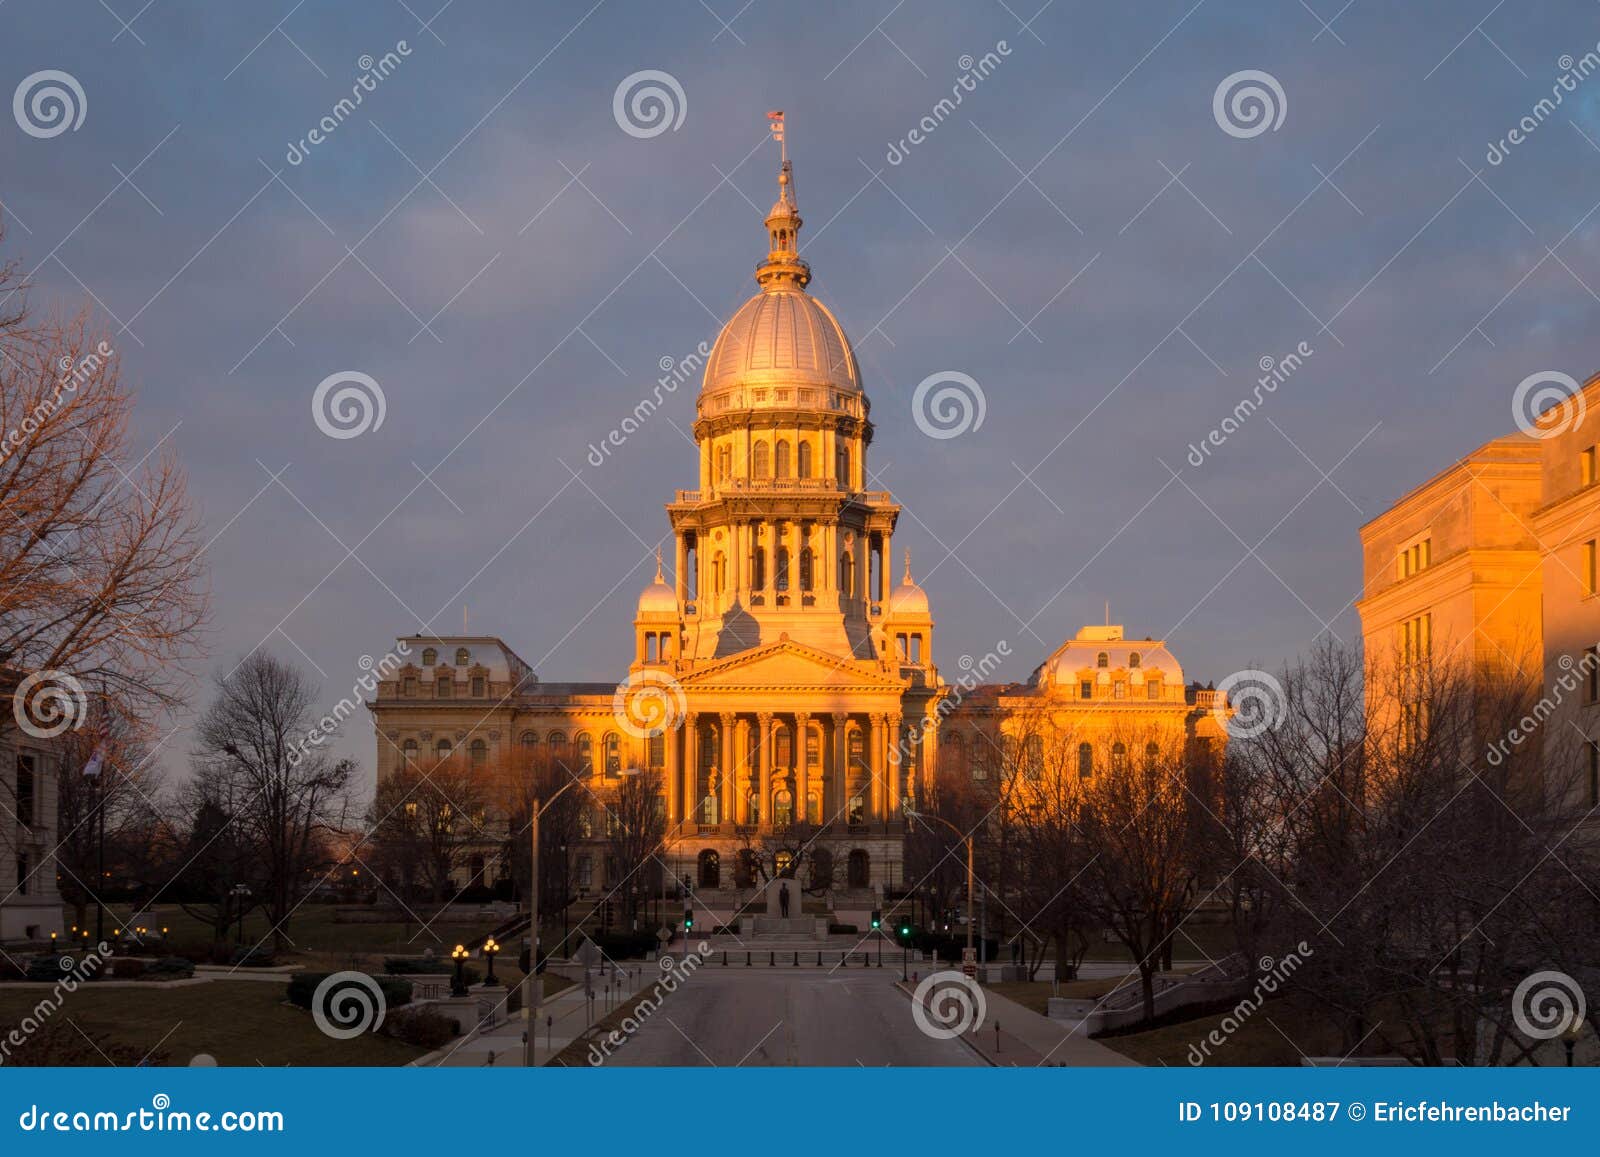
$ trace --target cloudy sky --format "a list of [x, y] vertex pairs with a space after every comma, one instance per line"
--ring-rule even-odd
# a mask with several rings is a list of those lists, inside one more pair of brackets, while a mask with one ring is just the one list
[[[813, 286], [854, 338], [878, 428], [868, 467], [905, 507], [899, 533], [938, 618], [935, 658], [947, 667], [1008, 642], [1014, 679], [1105, 608], [1134, 635], [1166, 636], [1192, 678], [1284, 663], [1324, 632], [1355, 639], [1359, 525], [1473, 445], [1513, 429], [1512, 389], [1530, 373], [1595, 371], [1600, 77], [1575, 82], [1559, 108], [1491, 165], [1487, 155], [1600, 39], [1595, 3], [1439, 3], [995, 0], [844, 3], [410, 0], [207, 3], [201, 0], [8, 0], [0, 14], [0, 96], [44, 69], [68, 72], [82, 90], [83, 123], [53, 136], [0, 116], [4, 250], [34, 272], [41, 304], [93, 296], [141, 394], [138, 440], [177, 447], [206, 516], [217, 619], [194, 687], [259, 646], [314, 667], [330, 705], [397, 635], [425, 628], [500, 634], [547, 679], [614, 680], [626, 673], [634, 598], [649, 578], [673, 488], [696, 485], [692, 382], [596, 468], [585, 449], [621, 423], [671, 360], [690, 355], [751, 292], [778, 163], [763, 114], [786, 109]], [[369, 374], [385, 397], [384, 423], [354, 438], [329, 438], [313, 419], [312, 392], [338, 372]], [[913, 421], [916, 384], [944, 371], [970, 375], [985, 400], [982, 425], [936, 440]], [[1222, 445], [1191, 454], [1276, 360], [1304, 344], [1312, 353]], [[645, 69], [672, 77], [673, 128], [616, 116], [618, 86]], [[307, 136], [385, 52], [400, 61], [319, 144]], [[1265, 128], [1225, 98], [1252, 83], [1274, 104]], [[182, 768], [188, 745], [181, 718], [162, 759]], [[340, 742], [370, 764], [371, 733], [357, 726]]]

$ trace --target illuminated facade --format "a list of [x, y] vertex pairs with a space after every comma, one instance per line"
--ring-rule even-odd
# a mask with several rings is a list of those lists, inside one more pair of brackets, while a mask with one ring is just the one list
[[[757, 846], [799, 831], [832, 868], [833, 894], [855, 898], [901, 885], [905, 814], [947, 734], [966, 753], [1012, 709], [1043, 704], [1077, 717], [1160, 719], [1177, 742], [1220, 734], [1207, 693], [1186, 687], [1176, 661], [1161, 643], [1123, 641], [1119, 628], [1089, 628], [1051, 657], [1028, 685], [968, 687], [946, 683], [934, 661], [934, 618], [906, 558], [899, 583], [891, 578], [898, 507], [889, 493], [865, 488], [874, 423], [851, 342], [829, 309], [807, 291], [812, 271], [797, 249], [801, 220], [787, 160], [766, 225], [768, 252], [756, 271], [758, 290], [726, 323], [707, 359], [693, 432], [698, 452], [698, 489], [677, 491], [667, 508], [673, 553], [638, 599], [626, 686], [544, 683], [498, 637], [408, 637], [411, 664], [381, 684], [374, 704], [380, 780], [405, 760], [455, 753], [485, 765], [499, 761], [510, 745], [549, 751], [588, 776], [594, 803], [601, 808], [629, 768], [650, 769], [662, 776], [669, 859], [675, 875], [692, 875], [703, 893], [740, 885], [735, 868]], [[609, 887], [598, 844], [577, 852], [579, 886]], [[652, 708], [670, 725], [651, 734]]]

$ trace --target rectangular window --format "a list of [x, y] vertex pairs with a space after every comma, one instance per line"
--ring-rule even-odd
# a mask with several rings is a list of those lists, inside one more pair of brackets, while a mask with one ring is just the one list
[[1587, 703], [1594, 704], [1600, 701], [1600, 647], [1591, 647], [1585, 652], [1586, 668], [1585, 694]]
[[409, 698], [415, 698], [418, 694], [418, 679], [414, 676], [406, 676], [402, 682], [402, 696]]
[[1592, 596], [1597, 593], [1596, 548], [1597, 544], [1596, 540], [1590, 540], [1582, 544], [1581, 566], [1580, 577], [1584, 596]]
[[593, 861], [591, 855], [585, 854], [579, 856], [577, 860], [577, 883], [580, 888], [586, 889], [592, 886], [593, 872]]
[[1401, 550], [1397, 558], [1397, 578], [1405, 579], [1431, 566], [1431, 537], [1418, 540]]
[[1122, 699], [1126, 697], [1126, 682], [1119, 680], [1114, 683], [1114, 699]]
[[16, 861], [17, 881], [17, 894], [22, 895], [28, 895], [31, 871], [28, 854], [18, 854]]
[[1591, 740], [1587, 745], [1588, 751], [1588, 803], [1591, 808], [1600, 806], [1600, 743]]
[[441, 678], [436, 681], [436, 697], [440, 699], [447, 699], [451, 697], [452, 691], [452, 680], [449, 678]]
[[35, 824], [36, 810], [37, 780], [35, 758], [32, 754], [18, 753], [16, 761], [16, 813], [19, 824], [24, 827], [31, 827]]
[[482, 677], [474, 677], [471, 681], [471, 696], [480, 698], [486, 696], [486, 680]]
[[1150, 700], [1159, 700], [1161, 697], [1161, 684], [1157, 681], [1148, 681], [1146, 684], [1147, 698]]
[[1597, 474], [1597, 465], [1600, 465], [1597, 461], [1597, 446], [1590, 446], [1582, 451], [1580, 455], [1580, 486], [1585, 487], [1593, 486], [1600, 478]]
[[1426, 662], [1431, 654], [1431, 613], [1416, 616], [1406, 621], [1401, 625], [1400, 651], [1402, 663], [1407, 666], [1412, 666]]
[[1093, 683], [1089, 680], [1085, 680], [1080, 682], [1080, 692], [1081, 698], [1086, 699], [1092, 698], [1093, 692]]

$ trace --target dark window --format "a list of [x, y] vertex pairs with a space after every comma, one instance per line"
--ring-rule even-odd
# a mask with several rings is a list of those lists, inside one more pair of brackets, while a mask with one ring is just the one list
[[16, 861], [17, 883], [17, 892], [21, 895], [27, 895], [29, 891], [30, 876], [31, 872], [28, 854], [18, 854]]
[[1083, 680], [1080, 684], [1080, 690], [1081, 698], [1086, 699], [1092, 698], [1093, 694], [1093, 682], [1090, 680]]
[[847, 861], [847, 886], [853, 889], [863, 889], [869, 887], [870, 875], [870, 858], [866, 850], [858, 848], [850, 852]]
[[25, 827], [32, 827], [36, 818], [35, 803], [37, 792], [37, 780], [34, 755], [28, 754], [18, 754], [17, 761], [16, 796], [18, 822]]
[[712, 849], [707, 849], [698, 854], [698, 887], [713, 889], [720, 887], [720, 857], [718, 852]]
[[1078, 772], [1080, 779], [1088, 779], [1093, 777], [1093, 753], [1091, 743], [1081, 743], [1078, 748]]

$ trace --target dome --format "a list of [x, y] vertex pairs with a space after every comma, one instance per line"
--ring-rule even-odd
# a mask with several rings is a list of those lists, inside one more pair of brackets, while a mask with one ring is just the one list
[[663, 580], [661, 555], [658, 549], [657, 556], [657, 570], [654, 581], [644, 589], [639, 598], [636, 617], [644, 617], [650, 615], [667, 615], [677, 618], [679, 609], [674, 589]]
[[905, 556], [905, 568], [901, 583], [892, 592], [890, 598], [890, 614], [904, 618], [928, 618], [932, 614], [926, 592], [912, 580], [910, 569], [910, 553], [907, 549]]
[[830, 310], [793, 281], [772, 283], [744, 303], [722, 330], [708, 358], [702, 389], [706, 394], [732, 386], [767, 385], [831, 387], [858, 393], [862, 390], [856, 358], [848, 338]]

